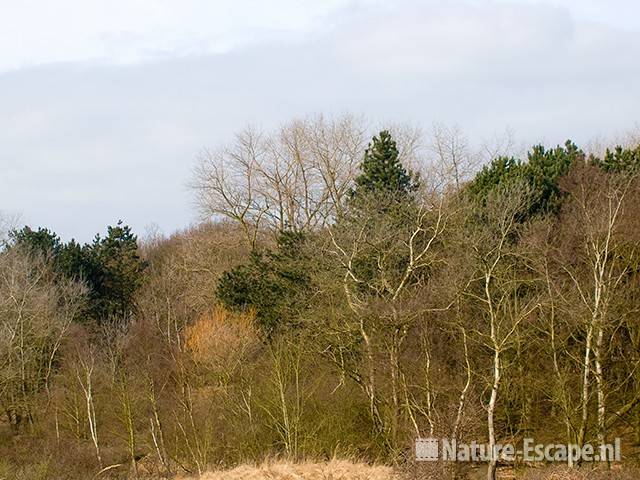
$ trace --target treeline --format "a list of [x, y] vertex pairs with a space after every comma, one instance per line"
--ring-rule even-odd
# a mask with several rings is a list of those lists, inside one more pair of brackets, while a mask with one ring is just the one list
[[[348, 119], [295, 121], [270, 135], [247, 129], [232, 144], [201, 156], [191, 185], [207, 222], [166, 238], [139, 240], [121, 223], [89, 244], [65, 243], [47, 229], [14, 231], [0, 256], [0, 401], [7, 428], [0, 432], [0, 476], [22, 478], [85, 478], [97, 474], [119, 478], [201, 473], [214, 465], [228, 465], [278, 455], [293, 459], [346, 455], [401, 464], [410, 461], [415, 436], [436, 436], [501, 444], [529, 437], [553, 443], [600, 443], [622, 435], [627, 459], [640, 439], [639, 202], [640, 145], [617, 146], [596, 156], [570, 142], [553, 148], [534, 146], [523, 159], [512, 155], [507, 142], [476, 153], [458, 130], [437, 128], [429, 145], [413, 129], [385, 129], [369, 140], [360, 122]], [[497, 464], [490, 464], [489, 477], [494, 477]]]

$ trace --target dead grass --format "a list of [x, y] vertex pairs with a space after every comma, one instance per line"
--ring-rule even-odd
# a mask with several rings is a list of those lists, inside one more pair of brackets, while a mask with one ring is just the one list
[[[441, 468], [424, 468], [395, 471], [390, 466], [372, 465], [345, 460], [334, 459], [328, 462], [305, 462], [297, 463], [272, 460], [259, 465], [242, 465], [232, 469], [208, 472], [201, 476], [198, 480], [448, 480], [454, 477], [473, 480], [486, 478], [486, 472], [482, 469], [455, 472]], [[640, 480], [640, 470], [633, 467], [622, 468], [619, 464], [609, 470], [596, 467], [586, 467], [579, 469], [571, 469], [561, 466], [531, 469], [517, 474], [508, 469], [500, 469], [498, 479], [542, 480]], [[196, 480], [192, 478], [182, 478], [177, 480]]]
[[203, 475], [199, 480], [395, 480], [396, 478], [391, 467], [385, 466], [375, 466], [343, 460], [333, 460], [329, 462], [318, 463], [306, 462], [299, 463], [281, 462], [267, 462], [259, 466], [243, 465], [230, 470], [210, 472]]
[[522, 480], [636, 480], [640, 479], [640, 470], [633, 467], [623, 467], [620, 465], [613, 465], [610, 470], [602, 466], [588, 466], [578, 469], [573, 469], [563, 466], [559, 466], [533, 470], [527, 472], [523, 475]]

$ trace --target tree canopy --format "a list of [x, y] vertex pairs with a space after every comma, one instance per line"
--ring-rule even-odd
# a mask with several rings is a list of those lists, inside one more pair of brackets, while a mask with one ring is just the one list
[[364, 153], [364, 157], [360, 165], [361, 174], [355, 178], [355, 185], [351, 193], [352, 199], [373, 194], [378, 195], [388, 195], [400, 198], [410, 196], [419, 186], [418, 179], [407, 170], [399, 160], [399, 153], [397, 144], [388, 130], [384, 130], [372, 139]]
[[45, 228], [34, 230], [27, 226], [11, 232], [9, 248], [24, 251], [29, 255], [42, 257], [50, 261], [54, 270], [68, 279], [84, 282], [89, 288], [89, 302], [85, 314], [96, 321], [105, 321], [112, 317], [125, 317], [131, 314], [135, 307], [135, 295], [142, 284], [145, 265], [138, 252], [137, 238], [132, 232], [130, 227], [118, 222], [116, 226], [109, 226], [105, 237], [96, 236], [92, 243], [81, 245], [73, 239], [66, 243], [62, 242], [57, 234]]

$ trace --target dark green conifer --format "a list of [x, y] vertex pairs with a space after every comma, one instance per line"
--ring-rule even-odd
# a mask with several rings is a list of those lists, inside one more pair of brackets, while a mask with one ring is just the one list
[[387, 130], [382, 130], [378, 136], [374, 136], [366, 151], [360, 168], [362, 173], [355, 180], [355, 187], [352, 193], [352, 197], [381, 193], [398, 197], [408, 197], [418, 188], [418, 181], [405, 168], [399, 160], [399, 152], [395, 141]]

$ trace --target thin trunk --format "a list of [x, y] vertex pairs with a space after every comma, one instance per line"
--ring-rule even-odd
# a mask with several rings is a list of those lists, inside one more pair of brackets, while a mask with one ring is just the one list
[[593, 327], [591, 324], [588, 328], [585, 346], [583, 365], [582, 384], [581, 411], [582, 411], [581, 422], [577, 440], [580, 447], [584, 446], [588, 425], [589, 408], [588, 410], [590, 387], [590, 371], [591, 355], [593, 332]]
[[435, 426], [433, 418], [433, 400], [432, 395], [431, 372], [430, 374], [431, 366], [431, 357], [428, 348], [427, 342], [425, 339], [424, 346], [426, 359], [425, 372], [426, 403], [427, 413], [427, 420], [429, 424], [429, 434], [432, 438], [435, 430]]
[[[557, 379], [558, 391], [560, 398], [564, 418], [566, 433], [566, 443], [569, 444], [573, 443], [574, 438], [573, 431], [573, 426], [571, 420], [570, 408], [565, 389], [566, 381], [561, 372], [558, 357], [558, 352], [556, 336], [555, 317], [555, 307], [552, 302], [550, 317], [550, 335], [552, 354], [554, 372]], [[572, 464], [572, 459], [570, 458], [569, 463]], [[551, 295], [551, 291], [549, 288], [549, 295]]]
[[364, 320], [361, 316], [359, 324], [361, 335], [364, 341], [365, 345], [367, 379], [365, 388], [369, 401], [370, 416], [376, 430], [376, 433], [382, 434], [384, 431], [382, 423], [378, 413], [376, 395], [375, 369], [374, 360], [373, 349], [370, 338], [366, 331], [364, 324]]
[[399, 421], [399, 412], [400, 408], [399, 404], [398, 385], [398, 360], [397, 356], [398, 354], [394, 345], [393, 345], [390, 352], [391, 379], [392, 395], [392, 407], [391, 430], [391, 436], [390, 440], [393, 447], [397, 446], [397, 440]]
[[602, 327], [599, 326], [594, 349], [594, 355], [595, 375], [597, 395], [597, 435], [599, 444], [603, 446], [606, 442], [606, 396], [602, 363], [604, 335], [604, 331]]
[[496, 344], [494, 347], [493, 372], [493, 380], [490, 399], [487, 409], [487, 415], [490, 453], [490, 459], [487, 474], [488, 480], [495, 480], [497, 468], [497, 459], [494, 454], [495, 450], [496, 440], [494, 420], [496, 406], [501, 377], [500, 350]]
[[495, 480], [497, 468], [497, 459], [494, 454], [496, 442], [496, 438], [494, 420], [499, 388], [501, 379], [500, 358], [501, 347], [498, 338], [498, 329], [497, 320], [490, 288], [491, 284], [491, 271], [485, 275], [484, 287], [486, 299], [489, 311], [491, 347], [493, 351], [493, 379], [490, 398], [487, 410], [487, 419], [490, 454], [490, 458], [487, 473], [488, 480]]
[[122, 390], [121, 394], [123, 418], [127, 432], [127, 443], [131, 466], [135, 478], [138, 478], [138, 470], [135, 455], [136, 442], [135, 431], [133, 424], [133, 415], [131, 401], [127, 388], [126, 379], [121, 386]]
[[458, 438], [458, 434], [464, 411], [468, 390], [471, 384], [471, 367], [468, 349], [466, 330], [462, 327], [460, 327], [462, 332], [463, 338], [464, 354], [466, 369], [466, 381], [459, 397], [457, 413], [452, 432], [452, 439], [457, 442]]
[[163, 466], [168, 473], [172, 473], [171, 472], [168, 462], [168, 458], [165, 445], [164, 434], [162, 424], [160, 420], [154, 381], [151, 380], [150, 385], [149, 398], [152, 409], [152, 416], [150, 417], [151, 427], [151, 431], [155, 448], [159, 458]]
[[90, 433], [94, 447], [99, 466], [102, 470], [103, 465], [97, 430], [97, 426], [95, 408], [93, 396], [92, 376], [93, 372], [93, 360], [90, 366], [83, 363], [84, 377], [84, 383], [81, 379], [81, 387], [84, 391], [87, 417]]

